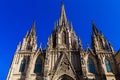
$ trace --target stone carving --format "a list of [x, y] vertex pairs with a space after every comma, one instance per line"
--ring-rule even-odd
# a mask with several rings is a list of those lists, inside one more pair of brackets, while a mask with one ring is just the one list
[[69, 67], [70, 65], [67, 59], [64, 57], [64, 58], [60, 65], [61, 69], [59, 69], [65, 72], [69, 70], [70, 68]]
[[[116, 71], [118, 70], [114, 60], [114, 51], [112, 45], [109, 44], [109, 49], [105, 48], [103, 48], [107, 46], [106, 41], [108, 40], [104, 40], [104, 42], [100, 41], [103, 38], [99, 31], [97, 29], [94, 23], [93, 26], [93, 34], [91, 38], [92, 38], [92, 45], [88, 46], [87, 44], [87, 48], [88, 49], [84, 50], [85, 48], [86, 47], [82, 46], [82, 41], [78, 38], [77, 37], [72, 27], [71, 23], [68, 22], [67, 19], [65, 12], [64, 5], [62, 4], [60, 17], [54, 29], [54, 30], [48, 39], [47, 48], [46, 46], [43, 50], [41, 44], [39, 48], [37, 48], [37, 38], [35, 28], [35, 23], [34, 23], [32, 28], [31, 29], [26, 35], [23, 39], [21, 45], [19, 44], [16, 50], [15, 56], [12, 63], [6, 80], [37, 80], [35, 79], [44, 80], [58, 80], [61, 75], [68, 74], [74, 78], [74, 80], [86, 80], [88, 78], [87, 80], [90, 80], [94, 78], [96, 79], [94, 80], [110, 80], [114, 79], [115, 80], [116, 75], [118, 75]], [[91, 55], [96, 61], [95, 67], [97, 67], [96, 70], [97, 71], [98, 70], [99, 72], [92, 74], [88, 71], [87, 58], [90, 53]], [[105, 74], [104, 71], [107, 72], [106, 68], [107, 67], [103, 64], [105, 56], [106, 57], [110, 58], [111, 62], [112, 70], [114, 72], [110, 72], [110, 76]], [[23, 72], [19, 72], [21, 60], [24, 56], [29, 56], [30, 58], [27, 62], [24, 68], [25, 68], [25, 71]], [[34, 72], [35, 66], [36, 58], [38, 54], [40, 54], [40, 58], [37, 59], [43, 58], [42, 59], [42, 64], [38, 64], [37, 66], [37, 70], [39, 70], [42, 72]], [[65, 75], [60, 78], [60, 80], [73, 80]], [[106, 79], [103, 78], [99, 79], [97, 79], [103, 75], [104, 74], [106, 78]], [[40, 36], [43, 38], [44, 34]], [[88, 51], [90, 48], [91, 52]], [[63, 32], [63, 36], [62, 34]]]
[[84, 58], [81, 58], [81, 64], [84, 65], [85, 65], [85, 61]]

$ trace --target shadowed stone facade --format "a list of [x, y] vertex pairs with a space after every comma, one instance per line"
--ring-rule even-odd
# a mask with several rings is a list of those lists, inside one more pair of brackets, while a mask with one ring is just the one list
[[14, 55], [12, 63], [8, 73], [7, 80], [120, 80], [119, 78], [117, 66], [114, 57], [114, 51], [112, 46], [110, 42], [109, 44], [108, 42], [102, 33], [98, 31], [94, 22], [92, 22], [92, 27], [93, 29], [91, 38], [92, 44], [92, 48], [88, 47], [85, 51], [82, 46], [82, 41], [76, 35], [70, 22], [68, 22], [65, 11], [64, 6], [64, 4], [62, 4], [61, 9], [59, 21], [55, 24], [54, 29], [52, 33], [49, 37], [48, 39], [47, 48], [44, 50], [42, 50], [41, 46], [38, 50], [37, 48], [37, 41], [35, 27], [35, 22], [33, 25], [31, 29], [26, 35], [23, 39], [22, 44], [20, 42]]
[[119, 73], [120, 76], [120, 48], [116, 54], [115, 53], [115, 58], [118, 69]]

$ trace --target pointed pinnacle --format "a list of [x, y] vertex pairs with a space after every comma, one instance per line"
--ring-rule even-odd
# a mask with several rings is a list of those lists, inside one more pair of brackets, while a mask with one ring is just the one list
[[36, 35], [36, 31], [35, 30], [36, 26], [36, 22], [35, 20], [30, 31], [30, 34], [35, 35]]
[[16, 52], [17, 51], [19, 51], [21, 47], [21, 42], [19, 42], [17, 46]]
[[28, 30], [25, 36], [26, 37], [28, 37], [29, 34]]
[[40, 49], [42, 49], [42, 43], [40, 43]]
[[36, 25], [36, 21], [35, 20], [32, 26], [32, 29], [35, 29]]
[[92, 19], [92, 24], [93, 34], [97, 35], [98, 33], [98, 29], [97, 29], [95, 24], [93, 20]]
[[64, 3], [62, 3], [60, 16], [59, 23], [59, 25], [62, 25], [63, 21], [65, 24], [67, 21], [65, 10], [64, 5]]
[[90, 48], [88, 43], [86, 43], [87, 48]]

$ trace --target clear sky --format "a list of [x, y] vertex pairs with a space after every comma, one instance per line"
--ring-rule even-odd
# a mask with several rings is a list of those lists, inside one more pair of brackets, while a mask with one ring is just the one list
[[86, 43], [87, 41], [90, 45], [91, 43], [91, 33], [92, 29], [91, 22], [93, 19], [96, 24], [98, 29], [102, 31], [104, 35], [107, 39], [109, 41], [112, 43], [116, 53], [119, 48], [120, 48], [120, 0], [0, 0], [0, 80], [5, 80], [16, 48], [19, 41], [22, 41], [23, 37], [25, 36], [26, 32], [30, 30], [32, 23], [33, 25], [34, 20], [36, 20], [36, 28], [37, 34], [38, 40], [37, 38], [38, 43], [38, 45], [41, 41], [43, 45], [43, 49], [46, 44], [48, 39], [48, 37], [51, 33], [54, 27], [54, 23], [58, 20], [60, 13], [61, 2], [64, 1], [65, 8], [67, 17], [70, 22], [72, 22], [73, 26], [73, 28], [78, 36], [81, 38], [84, 47], [86, 50]]

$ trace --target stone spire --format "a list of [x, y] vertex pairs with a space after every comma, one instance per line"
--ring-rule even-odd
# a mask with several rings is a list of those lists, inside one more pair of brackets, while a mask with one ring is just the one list
[[97, 29], [95, 24], [93, 20], [92, 22], [92, 25], [93, 35], [98, 35], [98, 29]]
[[93, 28], [92, 37], [92, 43], [94, 51], [105, 50], [109, 50], [108, 47], [109, 49], [108, 43], [106, 39], [103, 34], [99, 31], [98, 30], [96, 27], [95, 23], [92, 21], [92, 30]]
[[37, 42], [36, 37], [36, 32], [35, 28], [36, 24], [35, 26], [36, 22], [34, 22], [30, 31], [29, 33], [28, 31], [24, 39], [23, 38], [23, 42], [22, 45], [21, 50], [28, 50], [35, 51], [37, 48], [37, 44], [36, 40]]
[[30, 31], [30, 35], [32, 36], [36, 36], [36, 29], [35, 31], [36, 27], [35, 29], [36, 25], [36, 21], [35, 20]]
[[59, 25], [62, 25], [67, 23], [66, 13], [65, 12], [64, 3], [62, 3], [60, 15], [59, 21]]
[[59, 22], [58, 20], [56, 24], [55, 25], [53, 33], [52, 31], [52, 36], [49, 37], [48, 42], [48, 47], [51, 48], [56, 48], [61, 49], [59, 48], [64, 48], [69, 49], [67, 48], [71, 49], [70, 48], [74, 49], [78, 49], [78, 42], [77, 37], [74, 31], [71, 27], [72, 26], [71, 23], [68, 22], [67, 19], [65, 11], [64, 5], [62, 2], [60, 15]]

